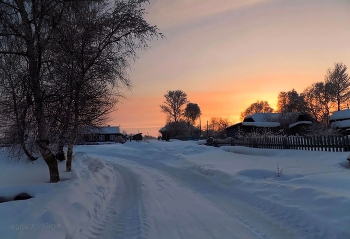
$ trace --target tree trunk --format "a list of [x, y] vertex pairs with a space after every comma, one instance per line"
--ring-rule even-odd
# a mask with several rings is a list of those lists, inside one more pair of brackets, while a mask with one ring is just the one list
[[64, 151], [65, 139], [64, 134], [66, 133], [61, 132], [60, 136], [59, 137], [58, 147], [57, 149], [56, 158], [57, 160], [62, 162], [62, 161], [66, 160]]
[[50, 183], [55, 183], [60, 181], [59, 173], [58, 168], [58, 164], [56, 159], [49, 147], [48, 142], [44, 141], [39, 141], [38, 139], [37, 143], [39, 147], [41, 155], [45, 161], [48, 166], [49, 170], [50, 178]]
[[72, 162], [73, 150], [75, 141], [75, 137], [74, 139], [71, 139], [68, 145], [67, 156], [66, 167], [66, 171], [69, 172], [71, 171], [72, 167]]
[[[78, 133], [79, 117], [79, 112], [80, 114], [79, 108], [80, 96], [79, 98], [80, 89], [81, 85], [80, 85], [79, 81], [77, 81], [75, 86], [76, 91], [74, 95], [74, 120], [73, 125], [74, 125], [72, 130], [70, 139], [69, 140], [67, 154], [66, 171], [69, 172], [71, 171], [72, 162], [73, 150], [75, 142], [77, 138]], [[83, 69], [82, 72], [84, 72]]]
[[34, 114], [36, 119], [38, 132], [37, 137], [38, 138], [37, 143], [39, 147], [41, 155], [45, 161], [48, 166], [49, 170], [50, 178], [50, 183], [55, 183], [60, 181], [57, 161], [49, 146], [48, 128], [47, 123], [45, 117], [44, 100], [44, 96], [43, 92], [41, 88], [41, 84], [40, 67], [41, 59], [37, 59], [42, 55], [38, 53], [40, 53], [42, 49], [37, 49], [41, 46], [36, 45], [32, 30], [33, 30], [23, 0], [15, 1], [21, 16], [22, 26], [23, 24], [24, 38], [26, 43], [27, 57], [29, 69], [29, 85], [30, 89], [33, 93], [34, 103]]
[[44, 111], [44, 107], [42, 95], [40, 88], [36, 88], [36, 91], [34, 91], [35, 107], [35, 114], [37, 123], [38, 131], [38, 137], [37, 144], [39, 147], [41, 155], [47, 164], [49, 168], [50, 178], [50, 183], [55, 183], [60, 181], [59, 173], [58, 168], [58, 164], [56, 159], [49, 146], [49, 139], [48, 134], [47, 123], [45, 119]]
[[34, 161], [38, 159], [36, 158], [28, 151], [24, 142], [24, 140], [21, 144], [22, 149], [30, 161]]
[[56, 159], [61, 162], [65, 160], [66, 160], [65, 154], [64, 151], [64, 145], [60, 145], [60, 143], [58, 147], [58, 152], [56, 154]]

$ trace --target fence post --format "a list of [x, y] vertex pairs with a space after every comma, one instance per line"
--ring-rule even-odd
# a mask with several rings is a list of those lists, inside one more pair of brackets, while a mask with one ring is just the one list
[[339, 150], [339, 137], [337, 136], [335, 136], [335, 142], [336, 152], [340, 151]]
[[285, 140], [286, 145], [285, 143], [285, 149], [290, 149], [290, 139], [286, 137]]
[[348, 152], [349, 150], [349, 136], [346, 135], [345, 138], [345, 151]]
[[331, 135], [329, 138], [331, 150], [331, 152], [334, 152], [335, 151], [334, 146], [334, 137]]
[[297, 148], [298, 150], [302, 149], [302, 146], [301, 141], [299, 136], [297, 136], [296, 139], [297, 144]]

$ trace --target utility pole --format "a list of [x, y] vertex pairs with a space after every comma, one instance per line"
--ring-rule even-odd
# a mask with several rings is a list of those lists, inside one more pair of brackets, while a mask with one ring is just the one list
[[207, 122], [207, 139], [209, 137], [208, 130], [208, 119]]

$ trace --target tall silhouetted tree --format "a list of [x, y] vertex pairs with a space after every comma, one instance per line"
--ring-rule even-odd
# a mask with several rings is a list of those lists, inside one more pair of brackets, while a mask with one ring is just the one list
[[328, 69], [325, 79], [326, 83], [330, 84], [330, 93], [331, 101], [337, 104], [337, 111], [341, 110], [341, 106], [349, 100], [350, 96], [350, 78], [346, 72], [347, 70], [347, 66], [340, 62], [341, 63], [335, 63], [333, 69]]
[[168, 121], [172, 121], [177, 122], [180, 120], [184, 110], [183, 108], [186, 103], [188, 103], [187, 97], [186, 93], [180, 90], [177, 90], [173, 91], [169, 91], [164, 95], [165, 99], [164, 104], [160, 105], [161, 111], [165, 113], [168, 117]]

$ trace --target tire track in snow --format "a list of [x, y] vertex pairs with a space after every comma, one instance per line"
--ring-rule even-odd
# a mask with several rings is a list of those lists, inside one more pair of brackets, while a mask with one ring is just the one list
[[[86, 239], [100, 239], [102, 235], [106, 229], [106, 224], [107, 226], [111, 214], [109, 206], [112, 201], [113, 195], [116, 189], [115, 185], [111, 190], [109, 195], [100, 195], [101, 202], [106, 201], [108, 202], [107, 206], [102, 203], [95, 203], [93, 212], [88, 213], [90, 219], [86, 228], [80, 229], [80, 234], [75, 236], [79, 238]], [[82, 178], [89, 177], [90, 174], [94, 175], [100, 173], [99, 171], [105, 167], [100, 161], [95, 158], [90, 157], [83, 153], [76, 153], [81, 157], [85, 157], [89, 161], [84, 168], [86, 171], [78, 172]], [[97, 186], [96, 190], [103, 192], [102, 191], [106, 188], [101, 186]], [[81, 203], [75, 203], [80, 207], [85, 208]], [[110, 182], [108, 177], [104, 176], [106, 182]], [[98, 195], [96, 192], [94, 194]]]
[[[198, 194], [204, 197], [211, 202], [215, 204], [224, 211], [240, 221], [260, 239], [265, 239], [280, 238], [276, 235], [283, 235], [283, 238], [302, 238], [306, 235], [297, 235], [288, 229], [281, 226], [279, 222], [270, 221], [269, 219], [255, 211], [245, 203], [244, 198], [239, 197], [240, 190], [229, 191], [217, 184], [212, 182], [212, 180], [201, 173], [195, 172], [188, 168], [178, 168], [169, 166], [157, 161], [147, 159], [135, 156], [127, 155], [119, 153], [115, 156], [132, 165], [137, 165], [148, 168], [152, 170], [156, 170], [163, 174], [169, 176], [178, 181], [184, 186], [193, 190]], [[262, 222], [265, 226], [269, 228], [269, 232], [264, 232], [265, 228], [260, 226], [259, 229], [249, 222], [250, 218], [245, 215], [243, 208], [249, 210], [256, 221]], [[240, 207], [239, 211], [244, 213], [238, 214], [236, 212], [236, 207]], [[269, 234], [276, 236], [271, 237]], [[248, 218], [249, 220], [243, 219]]]
[[119, 165], [113, 167], [116, 169], [117, 177], [117, 186], [115, 192], [111, 201], [107, 208], [107, 212], [109, 215], [109, 220], [101, 238], [102, 239], [109, 239], [113, 238], [124, 239], [143, 239], [147, 238], [147, 230], [148, 226], [147, 221], [147, 217], [145, 212], [140, 189], [140, 183], [138, 177], [131, 171], [127, 168]]
[[[147, 222], [147, 218], [142, 200], [139, 178], [132, 171], [125, 167], [109, 162], [109, 165], [114, 169], [117, 183], [112, 189], [106, 201], [105, 196], [101, 196], [101, 201], [105, 201], [108, 203], [102, 204], [95, 203], [93, 211], [88, 213], [89, 220], [86, 226], [86, 228], [80, 229], [79, 234], [74, 236], [74, 238], [89, 239], [110, 239], [114, 238], [123, 239], [143, 239], [147, 238], [147, 230], [148, 226]], [[99, 168], [104, 167], [95, 159], [99, 157], [93, 157], [86, 155], [90, 160], [89, 164], [84, 167], [87, 171], [79, 172], [82, 177], [87, 176], [84, 174], [92, 174], [99, 173]], [[80, 203], [76, 203], [76, 207], [86, 208]], [[105, 187], [97, 187], [96, 190], [103, 190]], [[85, 155], [84, 153], [79, 153], [81, 157]]]
[[[226, 214], [230, 215], [230, 217], [235, 219], [242, 223], [245, 227], [249, 231], [253, 234], [256, 239], [272, 239], [267, 234], [256, 228], [247, 221], [246, 221], [233, 211], [218, 203], [214, 200], [203, 193], [200, 193], [196, 190], [192, 192], [204, 198], [214, 205]], [[189, 185], [185, 182], [179, 178], [167, 173], [157, 170], [153, 168], [146, 167], [142, 167], [149, 173], [147, 174], [152, 174], [157, 184], [160, 188], [161, 188], [165, 187], [160, 184], [165, 181], [161, 179], [163, 177], [170, 178], [175, 181], [182, 186], [193, 190], [194, 188]], [[216, 238], [214, 234], [212, 234], [210, 230], [206, 230], [206, 234], [211, 235], [211, 238]], [[197, 223], [201, 224], [203, 228], [207, 228], [208, 225], [204, 225], [204, 223], [199, 220], [198, 219]], [[185, 173], [181, 173], [176, 176], [182, 175], [183, 177]], [[159, 175], [164, 175], [159, 178], [158, 179]], [[233, 234], [232, 237], [234, 236]]]

